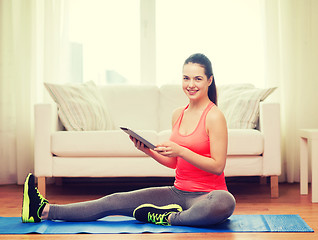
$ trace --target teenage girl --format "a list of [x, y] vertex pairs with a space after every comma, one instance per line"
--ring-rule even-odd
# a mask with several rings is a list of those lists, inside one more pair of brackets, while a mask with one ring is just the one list
[[145, 153], [164, 166], [176, 169], [175, 181], [173, 186], [147, 188], [129, 192], [112, 194], [96, 200], [64, 205], [49, 204], [38, 191], [34, 183], [34, 176], [29, 173], [24, 186], [24, 195], [22, 213], [22, 222], [38, 222], [42, 220], [93, 221], [111, 215], [121, 215], [134, 217], [140, 221], [163, 225], [206, 226], [222, 222], [232, 215], [236, 205], [234, 197], [228, 192], [223, 171], [225, 166], [227, 153], [227, 125], [224, 116], [217, 106], [217, 97], [215, 81], [210, 60], [204, 54], [192, 54], [185, 62], [183, 66], [183, 73], [182, 88], [189, 100], [189, 104], [174, 111], [172, 118], [172, 131], [169, 141], [160, 144], [152, 151], [134, 138], [130, 137], [137, 149]]

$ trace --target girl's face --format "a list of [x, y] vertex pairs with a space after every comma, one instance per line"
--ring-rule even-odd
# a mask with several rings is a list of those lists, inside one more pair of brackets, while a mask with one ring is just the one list
[[185, 65], [184, 64], [183, 71], [183, 85], [182, 83], [183, 90], [190, 100], [200, 99], [206, 97], [208, 97], [208, 89], [212, 82], [212, 76], [208, 79], [206, 75], [205, 74], [205, 69], [201, 66], [199, 64], [193, 63], [189, 63]]

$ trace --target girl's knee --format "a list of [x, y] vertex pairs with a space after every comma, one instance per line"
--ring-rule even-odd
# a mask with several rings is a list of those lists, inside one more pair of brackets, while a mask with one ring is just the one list
[[217, 190], [210, 192], [207, 196], [209, 200], [222, 203], [224, 202], [226, 206], [227, 205], [234, 205], [235, 207], [236, 202], [234, 196], [230, 193], [228, 191], [221, 190]]
[[225, 191], [213, 191], [203, 197], [188, 209], [187, 210], [172, 216], [174, 225], [183, 225], [183, 224], [191, 226], [207, 226], [219, 223], [225, 220], [233, 214], [235, 206], [235, 200], [233, 196], [229, 192]]
[[234, 196], [230, 193], [226, 191], [221, 190], [217, 190], [210, 193], [209, 192], [208, 199], [212, 201], [213, 201], [213, 207], [212, 210], [212, 214], [221, 216], [219, 217], [226, 219], [232, 215], [234, 211], [236, 204], [236, 202]]

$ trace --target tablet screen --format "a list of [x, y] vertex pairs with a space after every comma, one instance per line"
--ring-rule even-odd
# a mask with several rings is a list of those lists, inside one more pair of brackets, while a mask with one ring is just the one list
[[132, 130], [128, 128], [124, 127], [120, 127], [120, 129], [127, 133], [129, 135], [135, 138], [139, 141], [143, 143], [145, 146], [151, 149], [154, 149], [155, 147], [155, 145], [154, 145], [136, 133]]

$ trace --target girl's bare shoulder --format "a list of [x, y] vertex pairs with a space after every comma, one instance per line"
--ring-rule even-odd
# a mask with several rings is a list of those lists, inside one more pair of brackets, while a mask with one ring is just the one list
[[209, 112], [208, 111], [207, 117], [206, 119], [209, 126], [219, 126], [221, 125], [226, 126], [226, 120], [224, 115], [222, 111], [216, 106], [213, 106]]
[[177, 120], [182, 112], [184, 108], [185, 107], [178, 107], [180, 108], [176, 108], [173, 112], [172, 117], [172, 125], [174, 125]]

